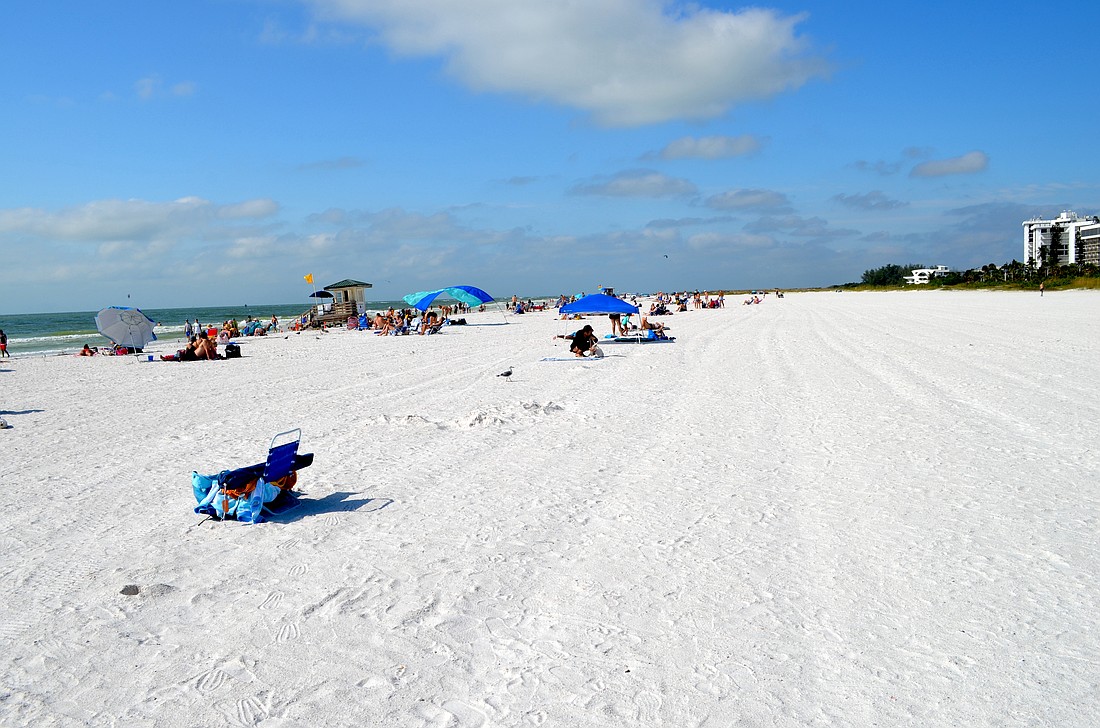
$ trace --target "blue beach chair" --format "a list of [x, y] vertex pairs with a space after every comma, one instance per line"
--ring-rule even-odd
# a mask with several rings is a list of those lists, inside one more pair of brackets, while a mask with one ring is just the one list
[[194, 512], [222, 519], [231, 518], [253, 524], [263, 521], [262, 510], [276, 506], [279, 500], [292, 498], [290, 493], [297, 481], [297, 471], [312, 464], [314, 454], [298, 454], [301, 432], [299, 428], [275, 435], [271, 440], [266, 461], [260, 464], [207, 476], [192, 472], [193, 491], [198, 503]]

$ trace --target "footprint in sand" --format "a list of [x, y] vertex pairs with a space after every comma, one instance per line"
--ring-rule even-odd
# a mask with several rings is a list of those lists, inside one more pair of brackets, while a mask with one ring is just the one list
[[307, 565], [303, 564], [293, 566], [289, 571], [288, 574], [293, 577], [299, 577], [304, 575], [308, 570]]
[[236, 717], [243, 724], [247, 726], [251, 726], [257, 723], [267, 715], [263, 705], [258, 698], [251, 697], [237, 701]]
[[278, 607], [283, 597], [283, 593], [280, 591], [272, 591], [267, 597], [259, 606], [260, 609], [272, 609]]
[[216, 667], [204, 673], [194, 680], [193, 685], [198, 692], [204, 695], [207, 695], [217, 690], [225, 684], [229, 679], [229, 675], [224, 671]]
[[277, 633], [275, 638], [277, 643], [285, 643], [297, 639], [300, 635], [300, 627], [295, 623], [289, 623], [281, 626]]
[[291, 549], [295, 548], [301, 544], [301, 538], [294, 538], [277, 544], [276, 548], [281, 549]]

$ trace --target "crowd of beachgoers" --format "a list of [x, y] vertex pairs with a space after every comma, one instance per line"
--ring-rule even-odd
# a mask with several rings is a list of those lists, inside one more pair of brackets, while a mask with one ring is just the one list
[[[233, 318], [223, 321], [220, 325], [187, 319], [183, 326], [183, 348], [159, 356], [161, 360], [172, 361], [218, 360], [227, 358], [226, 347], [232, 349], [234, 338], [267, 336], [276, 333], [299, 333], [309, 330], [325, 332], [334, 327], [370, 332], [378, 336], [429, 335], [439, 333], [445, 327], [466, 324], [458, 315], [486, 311], [486, 305], [474, 306], [458, 301], [432, 306], [426, 311], [411, 308], [365, 311], [342, 322], [328, 320], [315, 309], [281, 323], [276, 315], [262, 320], [248, 315], [243, 322]], [[632, 314], [611, 314], [611, 335], [617, 337], [647, 335], [666, 339], [665, 325], [650, 319], [686, 311], [725, 308], [725, 292], [685, 291], [659, 292], [653, 295], [631, 294], [614, 296], [639, 308], [637, 321]], [[583, 292], [578, 295], [559, 295], [556, 299], [524, 300], [514, 294], [506, 305], [506, 311], [514, 315], [557, 310], [586, 296]], [[85, 344], [76, 356], [123, 355], [141, 352], [126, 346], [93, 346]], [[744, 304], [761, 304], [769, 291], [751, 291]], [[578, 341], [577, 355], [590, 355], [596, 345], [584, 346]], [[584, 319], [585, 314], [560, 314], [562, 320]], [[571, 339], [581, 332], [574, 331], [563, 337]], [[776, 288], [775, 295], [782, 298], [782, 293]]]

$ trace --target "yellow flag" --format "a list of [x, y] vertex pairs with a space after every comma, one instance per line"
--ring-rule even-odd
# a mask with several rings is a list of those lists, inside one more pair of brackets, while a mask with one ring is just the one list
[[314, 284], [314, 281], [312, 273], [304, 276], [305, 281], [310, 284]]

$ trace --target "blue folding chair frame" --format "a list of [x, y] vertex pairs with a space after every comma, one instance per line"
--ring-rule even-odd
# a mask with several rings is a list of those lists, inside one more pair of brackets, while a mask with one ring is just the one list
[[[262, 476], [258, 480], [249, 500], [250, 518], [246, 521], [251, 524], [258, 523], [263, 520], [262, 513], [265, 491], [265, 485], [279, 480], [293, 472], [301, 437], [301, 429], [297, 428], [276, 435], [272, 438]], [[282, 438], [286, 441], [277, 444]]]

